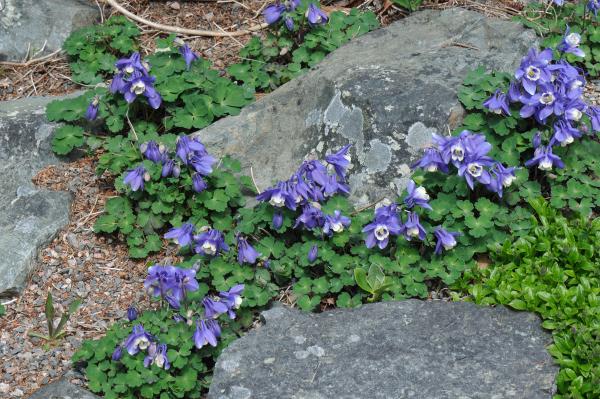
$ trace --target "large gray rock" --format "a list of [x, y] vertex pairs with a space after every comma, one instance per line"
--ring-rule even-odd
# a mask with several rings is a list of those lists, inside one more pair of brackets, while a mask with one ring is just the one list
[[468, 303], [428, 302], [410, 300], [367, 305], [351, 310], [336, 310], [320, 314], [309, 314], [283, 307], [277, 307], [263, 313], [266, 324], [234, 342], [220, 354], [207, 399], [268, 399], [275, 398], [298, 399], [385, 399], [411, 398], [434, 399], [464, 399], [551, 398], [558, 369], [544, 347], [552, 341], [551, 335], [543, 331], [538, 317], [529, 313], [517, 313], [504, 308], [481, 307]]
[[33, 185], [31, 179], [43, 167], [60, 162], [51, 151], [50, 144], [55, 125], [47, 122], [45, 115], [45, 105], [54, 98], [31, 98], [8, 102], [0, 102], [0, 297], [16, 294], [22, 287], [36, 260], [39, 248], [49, 242], [60, 228], [67, 224], [71, 197], [68, 193], [44, 190]]
[[43, 49], [45, 54], [61, 48], [64, 41], [72, 31], [78, 28], [95, 23], [100, 17], [99, 10], [93, 1], [83, 0], [0, 0], [0, 61], [7, 60], [20, 61], [26, 56], [28, 49], [30, 56]]
[[31, 395], [28, 399], [99, 399], [98, 397], [87, 391], [63, 379], [43, 387]]
[[454, 128], [460, 121], [463, 111], [457, 100], [457, 90], [467, 72], [482, 64], [497, 70], [512, 71], [529, 47], [536, 44], [535, 35], [517, 23], [492, 19], [475, 12], [462, 9], [451, 9], [444, 11], [423, 11], [352, 41], [329, 56], [313, 70], [281, 87], [254, 104], [244, 108], [239, 116], [225, 118], [197, 133], [213, 152], [220, 155], [229, 154], [241, 160], [247, 172], [252, 165], [259, 188], [265, 189], [276, 180], [287, 179], [307, 155], [314, 151], [319, 157], [348, 143], [353, 143], [353, 167], [350, 179], [354, 203], [364, 203], [387, 196], [393, 198], [405, 185], [410, 174], [409, 166], [421, 153], [422, 148], [428, 145], [432, 132], [446, 133], [449, 125]]

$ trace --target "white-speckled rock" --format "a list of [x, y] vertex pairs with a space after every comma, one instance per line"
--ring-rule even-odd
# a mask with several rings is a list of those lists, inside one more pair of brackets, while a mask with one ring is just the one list
[[[457, 90], [467, 72], [480, 65], [499, 70], [512, 70], [530, 46], [535, 45], [536, 39], [534, 33], [525, 29], [518, 23], [487, 18], [479, 13], [462, 9], [450, 9], [445, 11], [423, 11], [356, 39], [331, 54], [313, 70], [285, 85], [246, 108], [237, 116], [225, 118], [197, 133], [210, 149], [218, 155], [229, 154], [241, 160], [248, 173], [251, 166], [259, 188], [265, 189], [277, 180], [287, 179], [307, 155], [314, 152], [320, 158], [348, 143], [353, 143], [350, 181], [353, 203], [360, 204], [387, 196], [392, 198], [405, 187], [410, 175], [410, 166], [429, 143], [433, 132], [446, 133], [448, 125], [455, 127], [461, 120], [463, 111], [457, 100]], [[457, 46], [452, 43], [461, 43], [469, 46]]]
[[551, 334], [542, 330], [538, 316], [524, 312], [515, 312], [503, 307], [480, 307], [469, 303], [428, 302], [410, 300], [366, 305], [356, 309], [336, 310], [320, 314], [310, 314], [279, 306], [263, 313], [263, 325], [234, 342], [222, 352], [216, 364], [208, 399], [302, 399], [399, 399], [510, 399], [550, 399], [555, 389], [554, 381], [558, 368], [544, 347], [552, 342]]

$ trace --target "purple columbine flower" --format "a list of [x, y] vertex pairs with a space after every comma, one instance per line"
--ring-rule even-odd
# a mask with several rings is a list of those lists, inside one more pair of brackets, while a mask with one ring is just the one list
[[352, 144], [348, 144], [343, 147], [337, 152], [333, 154], [329, 155], [325, 157], [326, 162], [334, 167], [336, 174], [340, 179], [345, 180], [346, 176], [346, 170], [350, 164], [351, 158], [349, 152], [351, 145]]
[[310, 161], [304, 161], [298, 170], [298, 175], [304, 175], [310, 182], [315, 183], [324, 188], [328, 183], [328, 173], [326, 167], [322, 163], [317, 160], [312, 160]]
[[138, 316], [137, 310], [135, 307], [131, 306], [127, 308], [127, 317], [130, 322], [136, 320]]
[[242, 300], [241, 295], [244, 289], [244, 284], [239, 284], [234, 286], [228, 291], [221, 291], [219, 294], [222, 303], [224, 303], [228, 308], [228, 315], [231, 319], [235, 319], [236, 315], [233, 310], [237, 309], [241, 306]]
[[163, 159], [163, 165], [161, 173], [161, 176], [164, 177], [172, 176], [176, 178], [179, 177], [180, 173], [180, 167], [176, 164], [174, 160], [168, 158], [164, 158], [166, 159]]
[[241, 266], [244, 263], [255, 264], [256, 260], [260, 255], [247, 241], [247, 239], [238, 234], [237, 240], [238, 258], [238, 262]]
[[419, 238], [422, 242], [426, 237], [426, 231], [420, 223], [419, 217], [417, 213], [413, 212], [408, 212], [408, 217], [403, 229], [404, 235], [407, 240], [410, 241], [414, 238]]
[[115, 361], [119, 361], [122, 357], [122, 352], [123, 348], [122, 344], [119, 344], [115, 349], [111, 357], [112, 360]]
[[199, 155], [201, 156], [207, 154], [205, 147], [196, 137], [191, 139], [186, 135], [182, 135], [177, 138], [176, 145], [176, 154], [182, 161], [186, 165], [188, 164], [191, 158], [195, 155]]
[[138, 324], [139, 325], [134, 326], [132, 332], [125, 341], [124, 345], [128, 353], [133, 356], [137, 354], [140, 350], [144, 350], [148, 348], [153, 340], [153, 338], [150, 334], [145, 331], [142, 325]]
[[557, 51], [558, 50], [564, 53], [570, 53], [575, 55], [579, 57], [585, 57], [585, 53], [579, 47], [581, 41], [581, 37], [579, 33], [574, 32], [570, 32], [570, 27], [567, 25], [565, 33], [561, 42], [557, 47]]
[[206, 322], [203, 320], [196, 321], [196, 329], [193, 336], [194, 343], [197, 349], [201, 349], [205, 345], [209, 344], [214, 347], [218, 346], [217, 345], [217, 338], [214, 333], [214, 332], [207, 328]]
[[535, 150], [536, 149], [541, 145], [542, 137], [541, 138], [541, 134], [539, 131], [533, 136], [532, 143], [533, 146]]
[[526, 56], [522, 60], [520, 66], [515, 73], [515, 78], [519, 80], [527, 93], [534, 96], [538, 84], [551, 82], [551, 74], [548, 68], [547, 68], [553, 57], [552, 49], [546, 49], [538, 53], [535, 48], [531, 48]]
[[596, 132], [600, 132], [600, 107], [596, 106], [590, 106], [586, 111], [587, 114], [590, 119], [592, 125], [592, 129]]
[[564, 0], [552, 0], [551, 2], [558, 6], [563, 6], [564, 4]]
[[496, 192], [501, 199], [503, 195], [503, 189], [511, 186], [516, 177], [515, 178], [514, 172], [515, 168], [513, 167], [506, 168], [500, 162], [496, 162], [490, 170], [491, 177], [491, 181], [487, 187], [490, 191]]
[[308, 230], [318, 227], [322, 227], [324, 223], [325, 219], [323, 214], [318, 203], [309, 204], [304, 205], [301, 215], [297, 218], [293, 228], [296, 228], [301, 225]]
[[205, 297], [202, 302], [205, 310], [205, 314], [204, 316], [206, 319], [217, 318], [222, 314], [226, 313], [229, 309], [227, 305], [219, 300], [221, 299], [214, 300], [208, 297]]
[[115, 62], [115, 67], [121, 71], [128, 75], [133, 75], [136, 71], [142, 74], [147, 74], [147, 69], [145, 64], [141, 61], [141, 57], [139, 52], [133, 52], [130, 57], [126, 58], [122, 58]]
[[337, 210], [334, 210], [334, 215], [325, 215], [325, 221], [323, 227], [323, 234], [330, 236], [334, 233], [339, 233], [343, 231], [347, 227], [351, 224], [351, 220], [347, 217], [342, 215], [341, 211]]
[[152, 365], [155, 365], [160, 368], [167, 370], [170, 368], [170, 364], [169, 360], [167, 356], [167, 348], [166, 344], [160, 344], [152, 343], [148, 349], [148, 353], [143, 362], [144, 367], [148, 367]]
[[572, 126], [568, 120], [558, 120], [554, 125], [554, 134], [551, 140], [551, 145], [557, 142], [563, 147], [569, 144], [573, 143], [575, 138], [580, 138], [582, 135], [580, 131]]
[[553, 166], [560, 168], [564, 168], [564, 164], [559, 157], [552, 153], [552, 145], [546, 146], [540, 146], [535, 149], [533, 158], [525, 162], [525, 166], [529, 167], [533, 165], [537, 164], [539, 169], [544, 170], [551, 170]]
[[86, 111], [85, 117], [88, 121], [92, 121], [96, 119], [98, 113], [99, 101], [98, 97], [94, 97], [93, 99], [88, 106], [87, 110]]
[[123, 94], [125, 89], [126, 83], [123, 72], [119, 72], [114, 75], [110, 85], [109, 87], [109, 91], [113, 94], [118, 93], [116, 92]]
[[159, 145], [154, 141], [152, 140], [147, 142], [140, 145], [140, 150], [145, 158], [155, 163], [162, 161], [163, 155], [165, 149], [163, 145]]
[[447, 163], [445, 163], [438, 149], [436, 148], [427, 148], [423, 157], [418, 161], [412, 165], [412, 168], [420, 168], [428, 172], [442, 171], [443, 173], [447, 173], [448, 171]]
[[186, 44], [184, 43], [183, 45], [179, 47], [179, 51], [183, 57], [185, 61], [187, 70], [189, 70], [191, 66], [192, 62], [199, 59], [198, 55]]
[[277, 208], [286, 207], [289, 209], [294, 210], [296, 209], [296, 200], [294, 196], [286, 189], [284, 182], [279, 182], [276, 187], [268, 189], [256, 196], [257, 201], [267, 201], [273, 206]]
[[366, 247], [371, 248], [377, 244], [380, 249], [385, 249], [388, 243], [390, 235], [399, 235], [402, 231], [403, 228], [398, 217], [395, 204], [381, 207], [375, 210], [375, 220], [363, 228], [362, 232], [367, 234], [365, 239]]
[[600, 1], [596, 0], [589, 0], [589, 1], [586, 6], [589, 11], [593, 12], [595, 17], [599, 16], [598, 15], [598, 11], [600, 8]]
[[216, 338], [219, 338], [221, 335], [221, 329], [219, 325], [217, 320], [206, 320], [206, 325], [209, 331], [211, 331]]
[[150, 181], [150, 175], [143, 166], [139, 166], [132, 170], [129, 170], [123, 181], [125, 185], [129, 185], [133, 191], [142, 190], [144, 189], [144, 181]]
[[276, 230], [280, 229], [283, 223], [283, 214], [279, 211], [275, 211], [273, 215], [272, 223], [272, 227]]
[[507, 95], [508, 98], [510, 102], [514, 103], [515, 102], [519, 102], [521, 97], [521, 90], [517, 81], [512, 81], [509, 85], [509, 89]]
[[491, 181], [491, 177], [489, 173], [484, 167], [489, 166], [494, 162], [487, 154], [492, 147], [486, 141], [485, 143], [481, 143], [476, 147], [468, 148], [468, 152], [463, 162], [458, 169], [458, 175], [463, 176], [471, 189], [473, 189], [475, 180], [485, 185], [489, 184]]
[[279, 21], [286, 10], [285, 6], [281, 4], [277, 3], [272, 5], [267, 6], [263, 11], [263, 15], [267, 24], [272, 25]]
[[197, 172], [204, 176], [210, 175], [213, 171], [212, 166], [216, 161], [216, 159], [207, 153], [203, 154], [197, 153], [191, 157], [189, 163], [194, 169]]
[[524, 105], [520, 111], [520, 116], [523, 118], [527, 118], [535, 114], [536, 120], [543, 124], [548, 117], [553, 114], [559, 115], [562, 110], [561, 101], [559, 101], [559, 94], [552, 83], [543, 83], [538, 86], [538, 92], [531, 96], [522, 96], [521, 100]]
[[153, 86], [156, 79], [153, 77], [144, 75], [137, 72], [132, 75], [131, 80], [127, 81], [126, 82], [123, 95], [127, 103], [132, 103], [139, 95], [143, 95], [147, 98], [148, 102], [153, 109], [158, 109], [162, 103], [162, 99], [160, 95]]
[[404, 199], [404, 203], [405, 203], [408, 209], [410, 209], [417, 205], [423, 208], [431, 210], [432, 209], [428, 202], [430, 198], [425, 188], [421, 186], [417, 187], [415, 182], [411, 179], [408, 183], [407, 188], [407, 195]]
[[196, 271], [193, 269], [175, 268], [170, 284], [171, 294], [178, 302], [182, 300], [186, 297], [187, 292], [197, 291], [199, 287], [198, 281], [195, 279]]
[[305, 16], [311, 26], [315, 26], [325, 24], [328, 22], [328, 16], [313, 3], [311, 3], [306, 11]]
[[164, 236], [164, 238], [169, 239], [173, 239], [177, 244], [181, 246], [185, 246], [191, 243], [193, 239], [193, 235], [195, 227], [192, 223], [184, 223], [179, 227], [175, 228], [171, 228]]
[[208, 186], [208, 185], [205, 181], [200, 173], [194, 173], [192, 176], [192, 188], [196, 193], [200, 193], [205, 190]]
[[437, 226], [434, 230], [434, 234], [437, 239], [436, 245], [434, 253], [438, 255], [442, 253], [442, 249], [446, 250], [450, 250], [454, 248], [457, 244], [456, 237], [461, 234], [457, 232], [448, 232], [443, 227]]
[[211, 256], [215, 256], [222, 251], [226, 253], [229, 249], [228, 245], [225, 243], [223, 234], [219, 230], [211, 229], [199, 235], [194, 236], [195, 250], [196, 253]]
[[300, 0], [285, 0], [283, 4], [285, 7], [287, 11], [292, 11], [296, 9], [300, 4]]
[[294, 22], [292, 18], [288, 16], [286, 18], [285, 16], [284, 22], [287, 29], [291, 32], [293, 32], [294, 28]]
[[492, 96], [487, 99], [482, 105], [492, 112], [501, 115], [503, 114], [508, 116], [512, 115], [510, 113], [508, 97], [499, 89], [497, 89]]
[[162, 265], [156, 264], [148, 268], [148, 274], [144, 282], [144, 287], [148, 293], [154, 296], [161, 296], [164, 298], [171, 287], [176, 267], [169, 265]]

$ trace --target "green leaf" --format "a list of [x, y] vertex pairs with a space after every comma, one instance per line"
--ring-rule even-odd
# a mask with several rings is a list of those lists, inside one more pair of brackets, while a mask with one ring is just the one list
[[56, 154], [63, 155], [70, 153], [75, 147], [79, 147], [84, 144], [83, 129], [78, 126], [65, 125], [56, 129], [52, 141], [52, 149]]

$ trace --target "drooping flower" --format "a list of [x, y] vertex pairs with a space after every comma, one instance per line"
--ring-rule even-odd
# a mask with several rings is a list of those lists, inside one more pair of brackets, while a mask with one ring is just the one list
[[127, 317], [130, 322], [136, 320], [138, 316], [137, 310], [135, 307], [131, 306], [127, 309]]
[[109, 87], [109, 91], [113, 94], [118, 93], [116, 92], [123, 94], [125, 89], [126, 83], [124, 76], [124, 73], [120, 72], [114, 75], [110, 85]]
[[196, 271], [193, 269], [175, 268], [174, 272], [172, 276], [169, 288], [170, 288], [172, 297], [179, 302], [186, 297], [187, 292], [191, 292], [195, 291], [199, 289], [199, 284], [195, 277]]
[[284, 182], [279, 182], [276, 187], [268, 189], [259, 194], [256, 198], [259, 201], [267, 201], [273, 206], [277, 208], [286, 207], [289, 209], [294, 210], [296, 209], [296, 202], [295, 198], [286, 188]]
[[349, 152], [348, 152], [352, 144], [348, 144], [343, 147], [337, 152], [333, 154], [326, 156], [325, 159], [327, 163], [333, 166], [337, 176], [341, 179], [345, 179], [346, 175], [346, 171], [350, 163], [351, 159]]
[[294, 22], [292, 18], [288, 16], [286, 18], [285, 16], [284, 22], [287, 29], [291, 32], [294, 30]]
[[318, 247], [317, 245], [313, 245], [310, 249], [308, 253], [307, 258], [308, 262], [312, 264], [317, 258], [318, 256]]
[[279, 21], [286, 10], [285, 6], [281, 4], [278, 3], [267, 6], [262, 13], [264, 17], [267, 24], [272, 25]]
[[167, 370], [170, 368], [170, 364], [169, 360], [167, 356], [167, 348], [166, 344], [160, 344], [152, 343], [148, 348], [148, 352], [145, 358], [143, 363], [144, 367], [148, 367], [152, 365], [155, 365], [160, 368]]
[[169, 239], [173, 239], [177, 244], [181, 246], [185, 246], [191, 243], [193, 239], [193, 235], [195, 227], [192, 223], [184, 223], [179, 227], [175, 228], [171, 228], [164, 236], [164, 238]]
[[600, 1], [598, 0], [589, 0], [586, 6], [589, 11], [593, 12], [595, 17], [599, 16], [598, 15], [598, 10], [600, 10]]
[[115, 67], [122, 72], [128, 75], [133, 75], [136, 71], [143, 74], [147, 75], [147, 69], [141, 59], [139, 52], [133, 52], [130, 57], [120, 59], [115, 62]]
[[417, 213], [413, 212], [408, 212], [407, 220], [403, 227], [403, 232], [406, 239], [410, 241], [414, 238], [419, 238], [422, 242], [426, 237], [426, 232], [424, 228], [420, 223], [419, 217]]
[[574, 128], [568, 120], [558, 120], [554, 125], [554, 134], [551, 140], [550, 146], [555, 143], [559, 143], [563, 147], [573, 142], [575, 138], [578, 138], [582, 136], [582, 134], [578, 129]]
[[430, 198], [425, 188], [421, 186], [417, 187], [415, 182], [411, 178], [407, 185], [407, 195], [404, 199], [404, 203], [405, 203], [408, 209], [410, 209], [417, 205], [422, 207], [426, 209], [432, 209], [428, 202]]
[[570, 27], [567, 25], [565, 33], [561, 42], [557, 47], [557, 51], [558, 50], [564, 53], [570, 53], [575, 55], [579, 57], [585, 57], [585, 53], [579, 47], [581, 41], [581, 37], [579, 33], [574, 32], [570, 32]]
[[123, 348], [122, 344], [119, 344], [115, 349], [111, 357], [112, 360], [115, 361], [119, 361], [122, 357], [122, 352]]
[[223, 234], [219, 230], [213, 229], [204, 232], [199, 235], [194, 236], [195, 250], [196, 253], [211, 256], [215, 256], [222, 251], [227, 252], [229, 249], [228, 245], [225, 243]]
[[496, 192], [501, 199], [503, 195], [503, 189], [511, 186], [516, 177], [514, 173], [515, 169], [514, 167], [510, 167], [506, 168], [501, 163], [497, 162], [490, 168], [491, 180], [487, 187], [491, 191]]
[[87, 110], [86, 111], [85, 117], [88, 121], [92, 121], [96, 119], [98, 113], [99, 101], [98, 97], [94, 97], [93, 99], [88, 106]]
[[483, 103], [483, 106], [487, 108], [492, 112], [498, 114], [503, 114], [509, 116], [511, 115], [508, 100], [507, 94], [502, 93], [500, 89], [497, 89], [494, 94]]
[[592, 129], [596, 132], [600, 132], [600, 107], [596, 106], [590, 106], [586, 111], [586, 112], [590, 119], [592, 125]]
[[437, 239], [436, 245], [434, 253], [438, 255], [442, 253], [442, 249], [446, 250], [450, 250], [454, 248], [457, 244], [456, 237], [461, 234], [457, 232], [449, 232], [443, 228], [437, 225], [434, 230], [434, 234]]
[[208, 186], [208, 185], [200, 173], [194, 173], [192, 176], [192, 188], [196, 193], [200, 193], [205, 190]]
[[227, 305], [218, 298], [214, 300], [208, 297], [205, 297], [202, 302], [205, 312], [204, 316], [206, 319], [217, 318], [222, 314], [226, 313], [229, 309]]
[[434, 172], [438, 170], [446, 174], [448, 171], [447, 163], [443, 160], [438, 148], [429, 148], [425, 149], [425, 153], [423, 157], [418, 161], [412, 165], [412, 168], [420, 168], [428, 172]]
[[323, 234], [330, 236], [334, 233], [339, 233], [343, 231], [347, 227], [351, 224], [351, 220], [347, 217], [342, 215], [341, 211], [337, 210], [334, 210], [334, 215], [325, 215], [325, 221], [323, 227]]
[[564, 164], [560, 158], [556, 155], [552, 153], [552, 145], [546, 146], [540, 146], [535, 149], [533, 158], [525, 162], [525, 166], [529, 167], [537, 164], [539, 169], [544, 170], [551, 170], [553, 166], [560, 168], [564, 168]]
[[196, 329], [193, 335], [194, 344], [197, 349], [201, 349], [205, 345], [209, 344], [214, 347], [218, 346], [217, 345], [217, 338], [214, 333], [214, 332], [207, 328], [206, 322], [203, 320], [196, 321]]
[[541, 139], [542, 141], [541, 134], [539, 131], [533, 136], [532, 143], [532, 144], [535, 150], [537, 148], [541, 145]]
[[150, 181], [150, 176], [146, 170], [143, 166], [139, 166], [132, 170], [129, 170], [127, 174], [124, 179], [124, 184], [131, 187], [132, 191], [143, 190], [144, 188], [144, 181]]
[[199, 59], [198, 55], [185, 43], [183, 45], [179, 47], [179, 51], [183, 57], [186, 64], [187, 71], [188, 70], [189, 70], [191, 66], [192, 62]]
[[311, 26], [315, 26], [325, 24], [328, 22], [328, 16], [313, 3], [311, 3], [306, 11], [305, 16]]
[[244, 284], [239, 284], [234, 286], [228, 291], [221, 291], [219, 294], [222, 303], [226, 305], [228, 309], [228, 316], [233, 320], [236, 316], [234, 310], [240, 308], [242, 301], [241, 295], [244, 289]]
[[140, 150], [145, 158], [155, 163], [157, 163], [161, 161], [163, 157], [165, 150], [164, 146], [158, 144], [153, 140], [147, 142], [140, 145]]
[[207, 153], [201, 154], [197, 153], [190, 158], [189, 163], [194, 169], [197, 172], [204, 176], [210, 175], [213, 171], [212, 166], [216, 161], [216, 159]]
[[247, 241], [247, 239], [238, 234], [237, 240], [238, 258], [238, 262], [241, 266], [244, 263], [255, 264], [256, 260], [260, 255]]
[[366, 247], [371, 248], [377, 244], [380, 249], [384, 249], [388, 244], [390, 235], [399, 235], [403, 229], [397, 214], [396, 205], [392, 204], [390, 205], [381, 207], [375, 210], [375, 219], [363, 228], [362, 232], [367, 234], [365, 239]]
[[163, 165], [161, 173], [162, 178], [163, 177], [169, 177], [167, 176], [179, 177], [180, 173], [180, 167], [176, 164], [174, 160], [166, 158], [164, 159], [163, 160]]
[[144, 350], [148, 348], [153, 340], [153, 338], [150, 334], [146, 332], [141, 324], [137, 324], [139, 325], [134, 326], [132, 332], [128, 337], [123, 344], [129, 354], [133, 356], [133, 355], [137, 354], [140, 350]]
[[297, 218], [295, 223], [293, 227], [296, 228], [299, 226], [301, 226], [308, 230], [318, 227], [322, 227], [325, 221], [324, 215], [320, 208], [319, 204], [315, 202], [315, 203], [306, 204], [303, 208], [301, 215]]
[[187, 166], [192, 157], [196, 155], [201, 155], [207, 154], [205, 147], [196, 137], [191, 139], [186, 135], [182, 135], [177, 138], [176, 145], [176, 154], [182, 161]]

